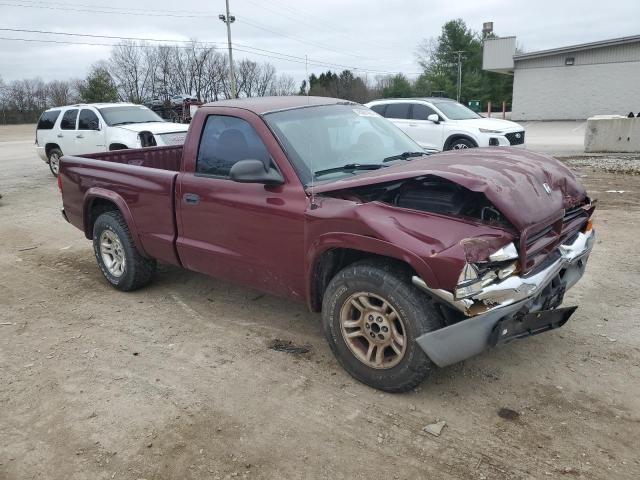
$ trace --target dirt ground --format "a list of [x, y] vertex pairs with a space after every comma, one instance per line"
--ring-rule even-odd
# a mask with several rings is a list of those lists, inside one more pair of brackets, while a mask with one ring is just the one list
[[[577, 167], [588, 189], [600, 202], [595, 223], [599, 238], [584, 279], [566, 295], [565, 305], [581, 305], [571, 320], [561, 329], [492, 350], [456, 366], [439, 370], [415, 391], [402, 395], [384, 394], [357, 383], [338, 366], [322, 336], [318, 317], [299, 305], [176, 268], [162, 267], [153, 285], [140, 291], [124, 294], [109, 287], [96, 266], [90, 243], [60, 216], [60, 194], [47, 166], [33, 154], [33, 126], [0, 127], [0, 264], [0, 480], [47, 479], [212, 479], [235, 478], [276, 479], [526, 479], [535, 478], [640, 479], [640, 177], [601, 172], [597, 167]], [[267, 348], [274, 338], [310, 346], [309, 354], [292, 355]], [[422, 432], [423, 426], [444, 419], [447, 425], [438, 438]], [[497, 415], [502, 407], [516, 411]]]

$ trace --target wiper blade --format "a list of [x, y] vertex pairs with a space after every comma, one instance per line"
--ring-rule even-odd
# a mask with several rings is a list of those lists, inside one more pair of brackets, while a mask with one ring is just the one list
[[123, 121], [125, 122], [120, 122], [112, 124], [112, 126], [116, 126], [130, 124], [136, 123], [138, 122], [127, 121]]
[[319, 176], [331, 173], [344, 171], [367, 170], [376, 170], [387, 166], [382, 164], [362, 164], [352, 163], [337, 167], [321, 170], [314, 172], [315, 176]]
[[397, 160], [406, 160], [410, 158], [415, 157], [426, 155], [426, 152], [422, 151], [423, 152], [404, 152], [400, 154], [387, 157], [383, 159], [383, 162], [387, 162]]

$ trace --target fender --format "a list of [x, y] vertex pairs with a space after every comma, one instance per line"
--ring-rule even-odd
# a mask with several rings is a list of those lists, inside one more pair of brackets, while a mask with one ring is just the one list
[[447, 146], [451, 138], [455, 137], [464, 138], [468, 140], [473, 142], [477, 147], [478, 143], [477, 139], [472, 136], [469, 132], [459, 131], [454, 131], [456, 130], [453, 131], [448, 133], [446, 138], [443, 144], [443, 148]]
[[307, 250], [306, 294], [309, 306], [313, 309], [313, 273], [321, 255], [332, 248], [346, 248], [354, 250], [392, 258], [405, 262], [429, 285], [438, 285], [438, 280], [431, 268], [424, 260], [412, 252], [391, 243], [375, 238], [351, 233], [331, 232], [316, 237]]
[[137, 146], [138, 133], [120, 128], [116, 127], [108, 127], [107, 129], [105, 141], [106, 149], [107, 151], [111, 144], [120, 144], [125, 145], [129, 148], [141, 148]]
[[135, 222], [127, 204], [121, 196], [112, 191], [98, 187], [90, 187], [85, 194], [83, 209], [83, 222], [85, 237], [91, 241], [93, 237], [89, 227], [90, 214], [92, 205], [95, 199], [100, 198], [110, 201], [116, 205], [123, 216], [130, 232], [135, 245], [139, 252], [144, 256], [149, 257], [142, 245]]

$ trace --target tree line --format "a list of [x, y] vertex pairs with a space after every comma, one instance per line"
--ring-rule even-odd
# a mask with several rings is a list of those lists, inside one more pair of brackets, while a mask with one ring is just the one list
[[[213, 101], [231, 97], [228, 56], [215, 48], [207, 47], [195, 41], [182, 45], [150, 45], [144, 42], [125, 41], [113, 47], [108, 59], [94, 63], [85, 79], [44, 81], [40, 79], [25, 79], [4, 83], [0, 76], [0, 123], [33, 123], [44, 109], [80, 102], [109, 102], [122, 101], [141, 103], [154, 99], [163, 101], [176, 94], [190, 94], [202, 101]], [[424, 72], [414, 80], [402, 74], [374, 76], [359, 75], [349, 70], [312, 74], [298, 87], [291, 76], [278, 73], [272, 63], [243, 59], [233, 63], [238, 97], [299, 94], [336, 97], [363, 103], [381, 97], [445, 96], [456, 99], [457, 85], [457, 52], [462, 51], [462, 78], [461, 101], [479, 100], [485, 105], [487, 101], [511, 103], [512, 77], [482, 70], [482, 35], [467, 27], [462, 19], [446, 22], [439, 37], [424, 40], [417, 48], [414, 56]]]

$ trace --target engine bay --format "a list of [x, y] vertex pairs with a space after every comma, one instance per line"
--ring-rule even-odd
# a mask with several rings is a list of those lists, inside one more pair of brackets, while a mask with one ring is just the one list
[[380, 201], [398, 207], [433, 213], [470, 219], [493, 225], [512, 228], [510, 223], [502, 214], [486, 197], [483, 193], [475, 192], [453, 182], [434, 176], [424, 176], [415, 178], [354, 188], [332, 193], [332, 196], [365, 203], [373, 201]]

